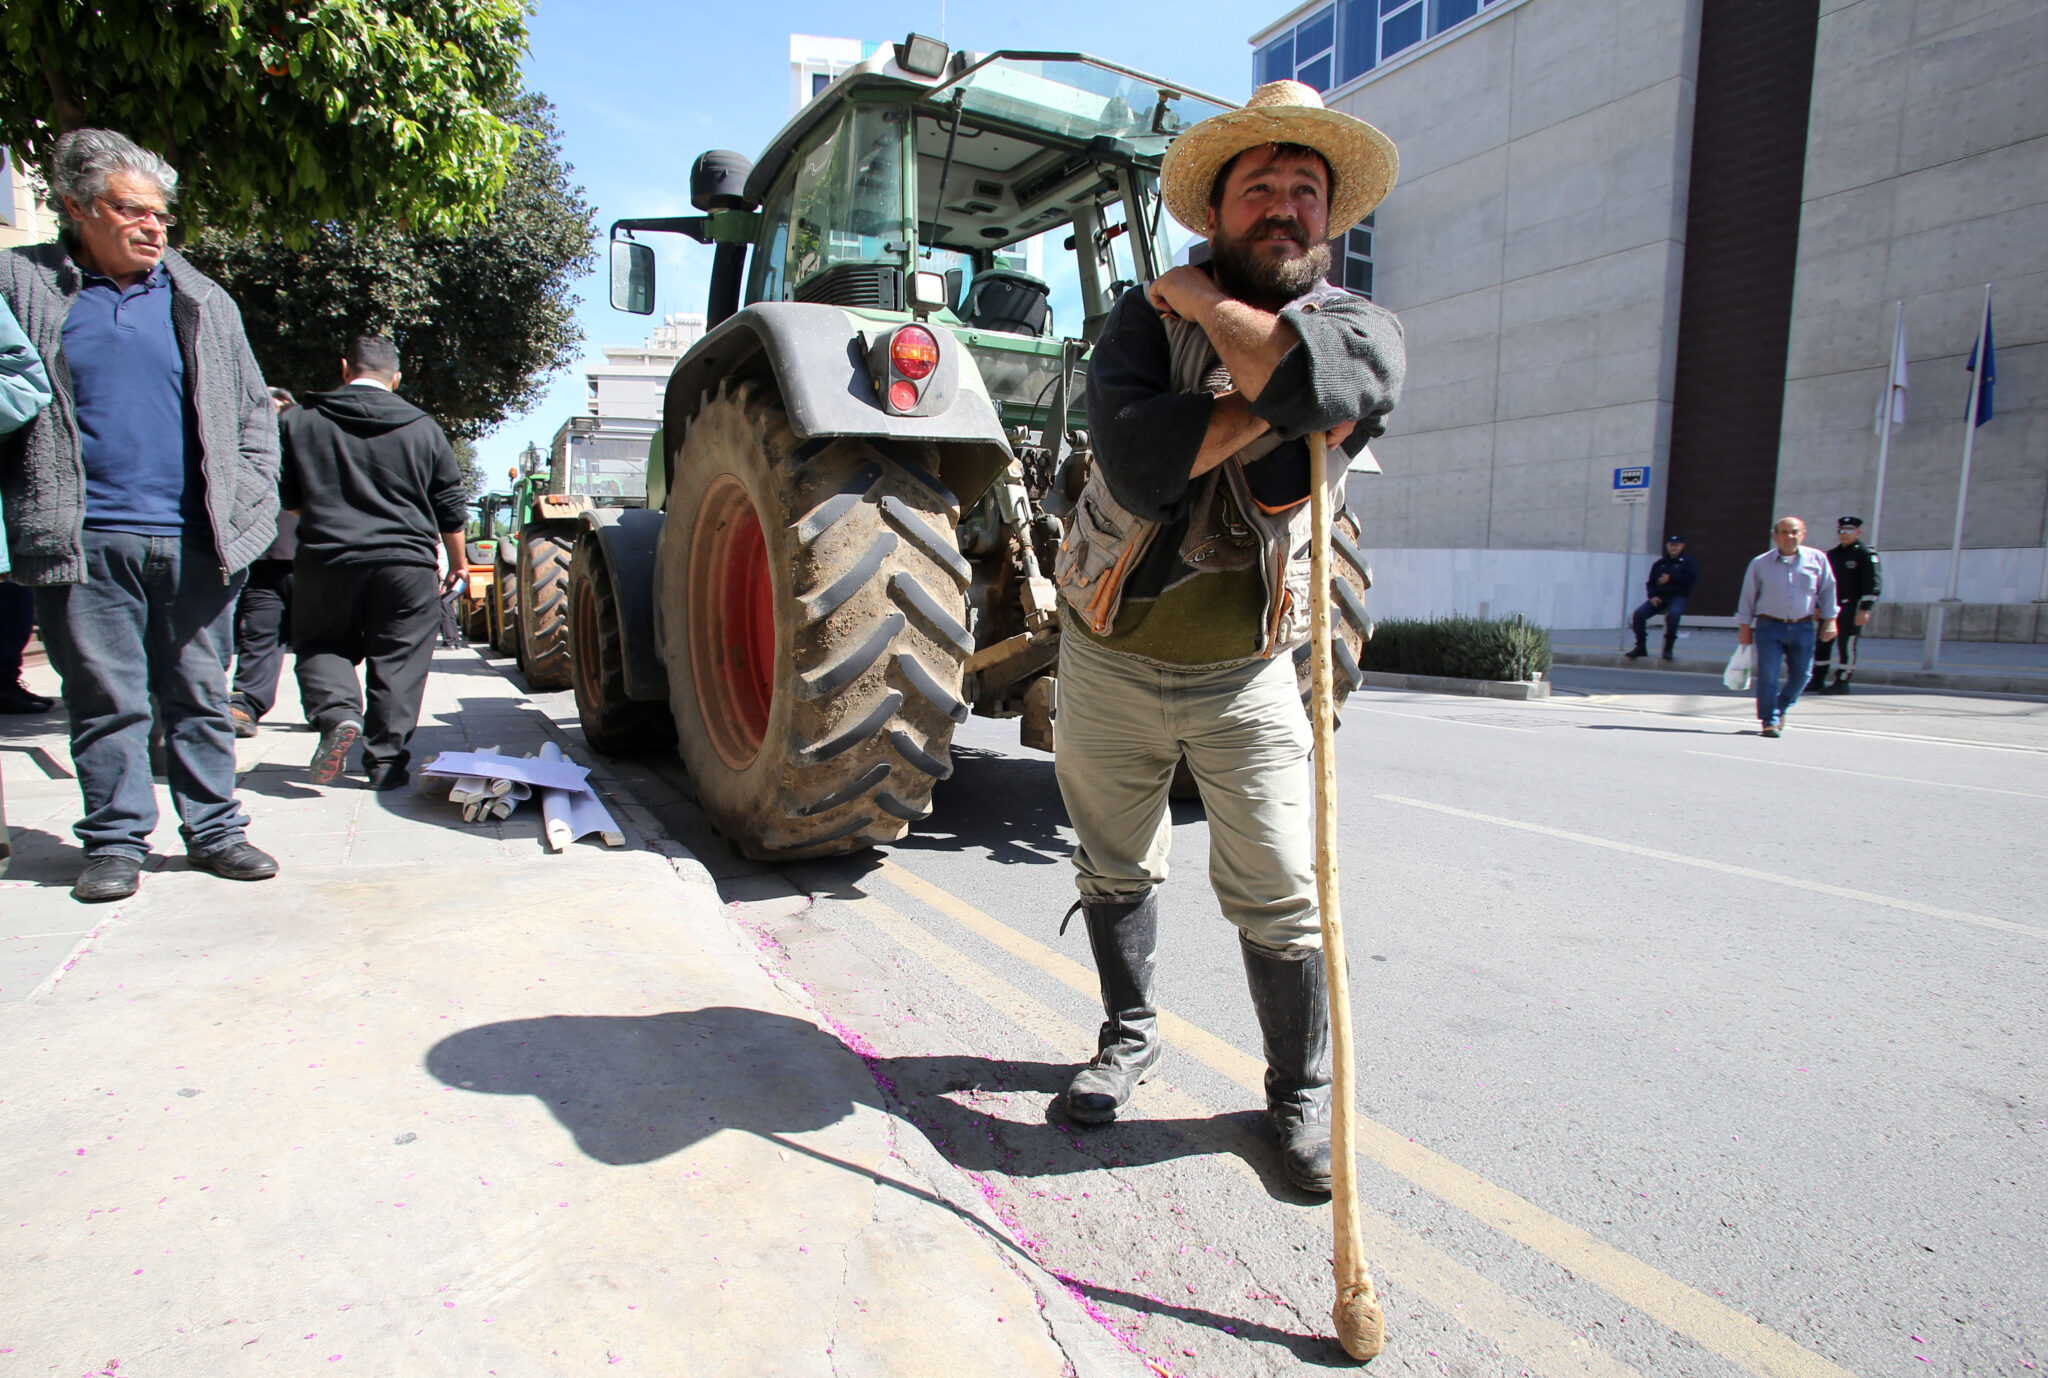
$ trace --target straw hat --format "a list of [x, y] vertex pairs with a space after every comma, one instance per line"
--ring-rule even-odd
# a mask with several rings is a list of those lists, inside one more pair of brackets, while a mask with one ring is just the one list
[[1284, 80], [1259, 85], [1243, 108], [1206, 118], [1175, 139], [1165, 154], [1162, 167], [1163, 199], [1176, 220], [1197, 234], [1205, 234], [1210, 192], [1218, 172], [1229, 160], [1247, 149], [1275, 143], [1294, 143], [1315, 149], [1328, 163], [1336, 186], [1329, 213], [1328, 238], [1335, 239], [1373, 210], [1395, 184], [1399, 159], [1393, 142], [1374, 126], [1347, 114], [1325, 108], [1317, 91], [1301, 82]]

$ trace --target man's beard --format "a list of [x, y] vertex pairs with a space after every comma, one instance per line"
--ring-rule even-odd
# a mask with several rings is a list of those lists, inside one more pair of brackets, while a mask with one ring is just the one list
[[[1242, 237], [1211, 236], [1211, 261], [1217, 284], [1235, 298], [1251, 302], [1285, 303], [1292, 301], [1329, 273], [1331, 255], [1327, 244], [1309, 245], [1298, 222], [1269, 220], [1262, 222]], [[1277, 226], [1285, 229], [1291, 238], [1306, 250], [1300, 257], [1276, 261], [1259, 250], [1266, 234]]]

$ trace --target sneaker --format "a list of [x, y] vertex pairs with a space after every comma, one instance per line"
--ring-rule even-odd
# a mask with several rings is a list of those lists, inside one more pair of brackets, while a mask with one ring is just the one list
[[274, 858], [242, 839], [237, 838], [202, 850], [187, 851], [187, 859], [190, 866], [231, 880], [250, 881], [269, 879], [278, 873], [278, 864]]
[[254, 738], [258, 733], [257, 719], [245, 708], [239, 705], [234, 705], [229, 708], [236, 738], [241, 739]]
[[103, 853], [89, 857], [71, 891], [73, 899], [86, 903], [98, 903], [124, 899], [137, 893], [142, 863], [140, 859], [124, 853]]
[[55, 705], [55, 700], [32, 692], [23, 684], [18, 682], [12, 685], [0, 685], [0, 713], [11, 714], [37, 714], [49, 711]]
[[1760, 736], [1767, 738], [1777, 738], [1781, 736], [1782, 730], [1780, 725], [1776, 723], [1764, 723], [1760, 729]]
[[310, 782], [317, 785], [331, 784], [343, 772], [349, 753], [362, 734], [361, 724], [350, 718], [324, 729], [309, 766]]

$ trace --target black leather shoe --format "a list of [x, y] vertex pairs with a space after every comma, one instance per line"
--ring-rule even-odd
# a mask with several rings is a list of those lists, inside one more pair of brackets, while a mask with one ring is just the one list
[[361, 724], [353, 720], [344, 720], [327, 728], [323, 732], [309, 766], [310, 782], [317, 785], [331, 784], [342, 773], [350, 751], [361, 736]]
[[188, 851], [187, 862], [193, 869], [206, 871], [224, 878], [241, 881], [254, 881], [272, 878], [278, 873], [278, 864], [274, 858], [244, 840], [237, 839], [202, 851]]
[[1637, 659], [1646, 657], [1648, 653], [1646, 647], [1640, 645], [1628, 651], [1624, 652], [1624, 657], [1632, 659]]
[[49, 711], [54, 706], [55, 700], [34, 693], [21, 684], [17, 683], [12, 685], [0, 685], [0, 713], [11, 714], [37, 714]]
[[405, 765], [393, 763], [371, 767], [367, 772], [367, 783], [370, 790], [382, 792], [399, 789], [409, 784], [412, 779]]
[[74, 899], [86, 903], [98, 903], [124, 899], [137, 893], [142, 861], [126, 854], [104, 853], [89, 857], [71, 892]]

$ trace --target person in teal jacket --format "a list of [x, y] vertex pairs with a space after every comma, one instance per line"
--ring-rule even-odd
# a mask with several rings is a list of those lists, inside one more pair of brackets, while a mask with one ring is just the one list
[[[43, 362], [4, 300], [0, 300], [0, 435], [6, 435], [28, 424], [53, 398], [53, 391]], [[28, 589], [0, 578], [0, 714], [48, 712], [55, 701], [30, 692], [20, 680], [22, 657], [33, 624], [33, 599]], [[10, 570], [4, 516], [0, 516], [0, 577]]]
[[[5, 302], [0, 300], [0, 436], [25, 426], [53, 397], [44, 364]], [[20, 682], [21, 659], [32, 625], [33, 601], [27, 590], [0, 578], [0, 712], [47, 712], [54, 701], [29, 692]], [[5, 874], [11, 849], [5, 818], [4, 793], [0, 793], [0, 874]], [[0, 577], [9, 569], [4, 523], [0, 517]]]

